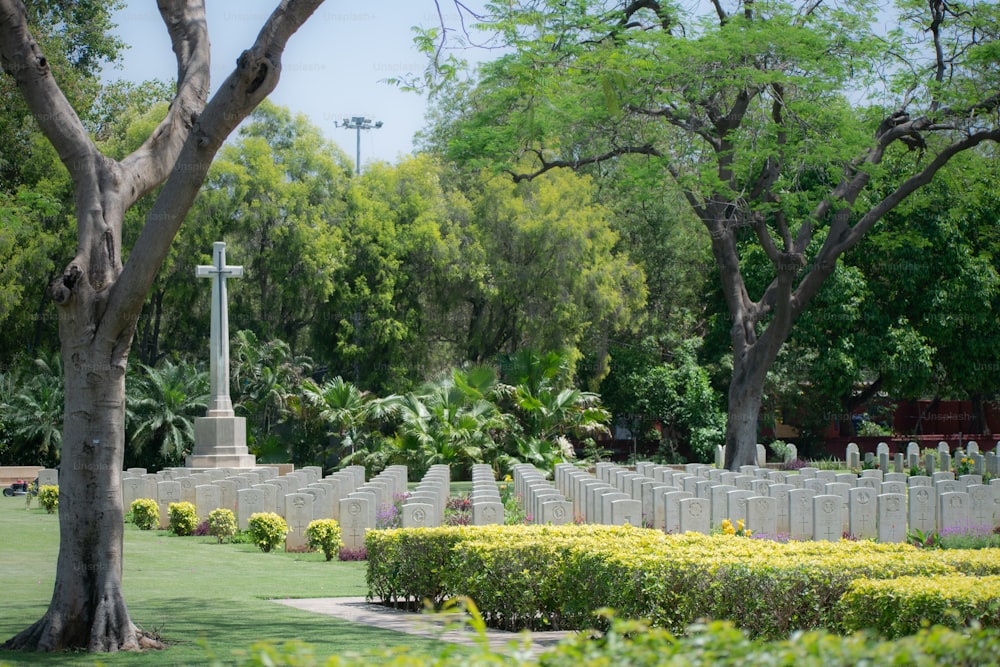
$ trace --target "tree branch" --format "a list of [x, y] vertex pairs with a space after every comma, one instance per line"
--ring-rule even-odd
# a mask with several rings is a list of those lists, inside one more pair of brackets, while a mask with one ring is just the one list
[[210, 48], [203, 0], [158, 0], [159, 10], [168, 30], [178, 66], [177, 91], [166, 118], [140, 147], [122, 161], [125, 177], [131, 183], [126, 192], [126, 206], [130, 206], [166, 179], [188, 135], [205, 105], [209, 91], [210, 61]]
[[321, 4], [324, 0], [282, 0], [262, 28], [253, 46], [241, 54], [236, 67], [205, 107], [186, 140], [172, 171], [151, 210], [120, 277], [113, 286], [106, 317], [102, 321], [98, 335], [116, 339], [121, 330], [132, 323], [130, 315], [138, 312], [182, 222], [204, 181], [213, 158], [225, 140], [232, 132], [276, 86], [280, 75], [282, 54], [287, 41]]
[[532, 149], [531, 152], [535, 153], [542, 166], [533, 172], [525, 173], [517, 173], [510, 170], [505, 170], [515, 182], [530, 181], [552, 169], [559, 168], [566, 168], [577, 169], [581, 166], [598, 163], [627, 154], [639, 154], [663, 157], [662, 153], [649, 143], [641, 146], [624, 146], [612, 149], [602, 154], [574, 160], [557, 160], [547, 161], [540, 150]]
[[13, 77], [41, 130], [55, 148], [61, 160], [75, 180], [81, 170], [89, 169], [88, 161], [93, 158], [97, 151], [76, 113], [53, 78], [47, 60], [28, 29], [26, 10], [21, 0], [0, 0], [0, 62], [5, 72]]

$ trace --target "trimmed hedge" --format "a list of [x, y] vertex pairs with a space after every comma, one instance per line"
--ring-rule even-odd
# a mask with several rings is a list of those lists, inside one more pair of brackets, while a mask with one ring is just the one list
[[[626, 618], [647, 618], [656, 626], [679, 632], [701, 618], [730, 619], [755, 637], [787, 637], [794, 629], [839, 628], [839, 602], [854, 582], [864, 579], [890, 579], [908, 576], [926, 578], [987, 569], [987, 558], [951, 558], [905, 545], [847, 541], [778, 543], [724, 535], [672, 535], [630, 527], [590, 526], [491, 526], [454, 528], [370, 531], [367, 537], [369, 598], [397, 606], [419, 607], [426, 598], [438, 607], [448, 598], [465, 595], [476, 601], [488, 625], [507, 630], [606, 627], [593, 613], [603, 607], [612, 608]], [[991, 552], [994, 561], [1000, 560], [996, 549]]]
[[840, 619], [843, 629], [849, 632], [869, 628], [889, 638], [909, 635], [928, 625], [939, 625], [955, 629], [967, 628], [975, 623], [989, 627], [1000, 627], [1000, 576], [977, 577], [956, 575], [929, 578], [921, 577], [904, 577], [892, 580], [860, 580], [852, 583], [849, 589], [839, 602]]

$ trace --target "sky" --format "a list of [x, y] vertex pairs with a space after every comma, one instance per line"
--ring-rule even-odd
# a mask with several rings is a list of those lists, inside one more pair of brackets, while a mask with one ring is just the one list
[[[426, 99], [417, 93], [406, 92], [382, 80], [423, 72], [427, 59], [414, 48], [412, 25], [431, 26], [440, 24], [434, 0], [382, 0], [368, 3], [327, 0], [290, 40], [283, 57], [283, 72], [270, 100], [303, 115], [355, 160], [358, 131], [336, 126], [346, 118], [360, 116], [384, 123], [381, 128], [360, 131], [361, 165], [377, 159], [393, 163], [413, 150], [413, 135], [424, 126]], [[105, 71], [105, 80], [125, 79], [136, 82], [156, 78], [172, 82], [176, 76], [176, 64], [167, 32], [153, 0], [129, 0], [126, 7], [114, 14], [119, 37], [130, 47], [124, 54], [121, 68]], [[241, 52], [250, 46], [278, 0], [207, 0], [207, 20], [212, 49], [212, 91], [226, 79]], [[452, 0], [441, 0], [442, 13], [448, 25], [457, 25], [457, 14]], [[457, 55], [473, 60], [484, 58], [486, 52], [478, 50]]]

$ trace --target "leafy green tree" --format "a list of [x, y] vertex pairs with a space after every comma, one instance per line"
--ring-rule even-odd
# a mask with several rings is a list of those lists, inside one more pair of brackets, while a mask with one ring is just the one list
[[347, 194], [347, 211], [338, 226], [347, 260], [337, 265], [333, 278], [334, 287], [318, 318], [320, 323], [313, 329], [313, 343], [318, 359], [328, 362], [331, 374], [341, 376], [364, 388], [383, 393], [406, 391], [462, 360], [454, 354], [454, 323], [450, 317], [461, 259], [458, 237], [446, 227], [452, 216], [465, 217], [462, 197], [443, 191], [440, 166], [425, 155], [402, 160], [397, 166], [374, 164], [353, 182]]
[[[321, 0], [287, 0], [268, 18], [253, 47], [243, 52], [230, 76], [209, 101], [209, 42], [202, 0], [162, 0], [157, 4], [170, 37], [177, 64], [176, 90], [165, 118], [139, 148], [120, 160], [102, 153], [74, 105], [90, 107], [74, 87], [82, 78], [55, 78], [53, 68], [66, 58], [85, 68], [100, 66], [114, 40], [109, 34], [111, 3], [95, 1], [31, 3], [30, 9], [20, 0], [0, 0], [0, 62], [41, 132], [54, 149], [72, 182], [76, 245], [63, 271], [49, 284], [48, 295], [59, 310], [60, 344], [65, 382], [61, 460], [60, 554], [53, 593], [46, 615], [3, 645], [10, 649], [117, 651], [159, 646], [159, 641], [132, 624], [121, 587], [123, 518], [118, 471], [124, 462], [125, 372], [139, 313], [214, 157], [230, 133], [274, 88], [281, 70], [280, 57], [289, 38], [319, 5]], [[142, 231], [127, 253], [122, 244], [126, 211], [162, 184]], [[25, 114], [13, 115], [15, 125], [1, 128], [21, 133]], [[3, 158], [27, 156], [21, 145]], [[63, 222], [66, 233], [74, 229], [71, 220]]]
[[9, 447], [4, 457], [10, 464], [55, 466], [59, 462], [62, 439], [64, 388], [61, 360], [58, 354], [52, 354], [48, 358], [42, 357], [33, 360], [29, 367], [14, 370], [5, 384], [5, 395], [2, 405], [5, 426], [9, 439]]
[[232, 338], [231, 357], [231, 386], [235, 411], [248, 419], [247, 430], [248, 448], [264, 460], [287, 460], [290, 453], [288, 445], [285, 441], [283, 422], [294, 416], [295, 404], [293, 400], [300, 385], [313, 366], [308, 357], [294, 355], [286, 342], [281, 340], [260, 341], [254, 332], [240, 329]]
[[678, 346], [668, 360], [660, 358], [660, 347], [653, 341], [648, 341], [644, 347], [630, 352], [622, 350], [611, 373], [601, 386], [607, 404], [631, 430], [637, 439], [645, 439], [646, 434], [658, 432], [655, 444], [659, 448], [658, 455], [664, 458], [687, 457], [689, 452], [698, 461], [706, 462], [713, 460], [715, 446], [723, 444], [725, 432], [725, 415], [722, 396], [713, 389], [708, 369], [699, 363], [698, 356], [701, 340], [690, 339]]
[[209, 378], [207, 372], [188, 363], [164, 359], [155, 367], [140, 365], [128, 386], [126, 418], [126, 430], [129, 445], [126, 451], [125, 465], [155, 469], [184, 465], [184, 457], [192, 451], [194, 443], [194, 419], [205, 415], [209, 396]]
[[[612, 162], [624, 155], [646, 155], [661, 168], [655, 186], [678, 188], [708, 233], [729, 316], [732, 363], [726, 427], [727, 468], [752, 463], [766, 376], [794, 326], [846, 251], [853, 249], [880, 219], [936, 176], [954, 156], [1000, 139], [995, 120], [999, 99], [995, 74], [997, 9], [996, 5], [900, 2], [900, 29], [878, 35], [877, 3], [863, 2], [844, 7], [806, 2], [705, 3], [688, 9], [663, 2], [541, 1], [490, 4], [490, 15], [509, 52], [481, 69], [479, 84], [471, 89], [449, 137], [449, 154], [474, 165], [497, 160], [521, 182], [564, 167], [578, 169]], [[770, 277], [762, 291], [753, 291], [740, 267], [745, 241], [759, 247], [770, 263]], [[903, 172], [886, 167], [886, 159], [907, 165]], [[859, 93], [872, 96], [858, 105]]]
[[513, 183], [507, 178], [482, 174], [473, 203], [474, 216], [466, 233], [472, 241], [463, 255], [470, 258], [477, 279], [470, 285], [466, 357], [477, 362], [520, 349], [573, 350], [576, 355], [585, 341], [632, 328], [638, 320], [646, 293], [642, 271], [618, 247], [618, 236], [610, 226], [610, 211], [595, 202], [592, 180], [564, 171], [549, 173], [530, 182]]
[[[194, 215], [206, 228], [231, 244], [227, 253], [246, 267], [245, 279], [231, 293], [230, 317], [233, 321], [251, 323], [261, 338], [284, 340], [295, 352], [301, 351], [307, 340], [308, 329], [316, 324], [317, 308], [332, 294], [334, 273], [347, 257], [337, 223], [343, 218], [346, 205], [344, 199], [350, 176], [349, 158], [304, 117], [266, 101], [257, 108], [239, 131], [239, 139], [221, 150], [195, 206]], [[203, 233], [184, 240], [185, 255], [203, 256], [212, 250]]]
[[325, 437], [334, 439], [333, 445], [337, 455], [349, 458], [358, 450], [369, 452], [373, 440], [378, 441], [377, 424], [388, 417], [393, 411], [393, 406], [388, 402], [361, 390], [355, 385], [338, 376], [319, 385], [309, 377], [301, 383], [301, 392], [315, 410], [314, 418], [326, 426]]

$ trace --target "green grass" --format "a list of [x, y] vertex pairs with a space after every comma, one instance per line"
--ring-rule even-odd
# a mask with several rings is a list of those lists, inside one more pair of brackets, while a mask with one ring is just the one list
[[[123, 582], [132, 620], [144, 629], [157, 631], [168, 646], [167, 650], [115, 655], [47, 654], [0, 651], [0, 663], [19, 665], [94, 665], [96, 661], [108, 665], [205, 665], [214, 659], [227, 664], [257, 641], [282, 642], [295, 639], [314, 645], [317, 657], [348, 652], [362, 653], [404, 645], [417, 652], [438, 652], [441, 642], [343, 621], [329, 616], [296, 610], [269, 601], [275, 598], [362, 596], [366, 593], [363, 562], [326, 562], [321, 553], [288, 554], [281, 552], [263, 553], [251, 545], [217, 545], [211, 537], [175, 537], [163, 531], [142, 531], [128, 525], [125, 533]], [[0, 643], [43, 616], [52, 594], [59, 537], [58, 518], [39, 509], [24, 510], [24, 499], [1, 497], [0, 502], [0, 592]]]

